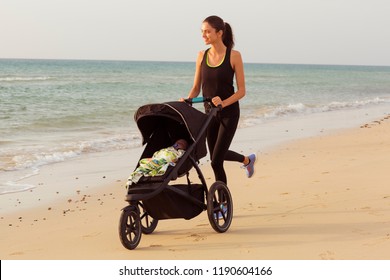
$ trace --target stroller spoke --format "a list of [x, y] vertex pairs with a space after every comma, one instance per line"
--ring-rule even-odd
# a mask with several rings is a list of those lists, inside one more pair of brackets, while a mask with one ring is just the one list
[[140, 216], [141, 220], [144, 219], [145, 219], [147, 224], [148, 224], [149, 216], [148, 217], [147, 212], [142, 212], [144, 213]]
[[157, 226], [158, 222], [158, 220], [151, 217], [146, 210], [141, 202], [138, 202], [138, 206], [139, 206], [142, 213], [142, 215], [140, 216], [142, 232], [146, 234], [149, 234], [153, 232]]
[[129, 215], [127, 224], [126, 229], [126, 233], [129, 238], [132, 242], [133, 239], [133, 236], [131, 236], [136, 234], [136, 230], [135, 221], [133, 217], [130, 216]]

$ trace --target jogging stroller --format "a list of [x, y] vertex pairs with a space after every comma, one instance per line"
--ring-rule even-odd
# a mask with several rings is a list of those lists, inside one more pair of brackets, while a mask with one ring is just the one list
[[[119, 236], [124, 247], [131, 250], [137, 247], [141, 239], [142, 233], [149, 234], [153, 232], [157, 226], [159, 220], [181, 218], [189, 220], [197, 216], [203, 211], [207, 211], [209, 221], [213, 229], [219, 233], [226, 232], [232, 223], [233, 207], [232, 198], [229, 190], [225, 183], [219, 181], [214, 182], [209, 189], [199, 166], [199, 160], [207, 155], [206, 142], [206, 130], [212, 118], [216, 116], [219, 108], [213, 107], [208, 115], [192, 107], [192, 103], [208, 102], [211, 106], [210, 101], [201, 97], [199, 98], [187, 99], [183, 102], [173, 102], [144, 105], [137, 110], [134, 117], [143, 139], [142, 144], [146, 145], [140, 159], [151, 158], [154, 152], [171, 145], [178, 139], [184, 139], [188, 142], [188, 146], [182, 157], [161, 176], [148, 177], [144, 176], [140, 178], [138, 182], [127, 186], [127, 194], [125, 200], [130, 204], [122, 209], [119, 224]], [[200, 183], [192, 183], [189, 177], [189, 172], [192, 168], [196, 170]], [[181, 184], [172, 184], [171, 182], [182, 176], [187, 176], [187, 183]]]

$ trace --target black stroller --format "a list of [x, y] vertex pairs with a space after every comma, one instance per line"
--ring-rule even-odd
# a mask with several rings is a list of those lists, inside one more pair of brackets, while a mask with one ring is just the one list
[[[211, 120], [217, 113], [219, 108], [213, 107], [208, 115], [192, 107], [192, 103], [207, 102], [211, 105], [210, 101], [202, 98], [186, 99], [186, 102], [173, 102], [145, 105], [138, 109], [134, 117], [143, 138], [143, 145], [147, 144], [140, 159], [150, 158], [155, 151], [170, 146], [178, 139], [184, 139], [189, 143], [186, 151], [174, 166], [170, 166], [163, 176], [143, 177], [135, 184], [128, 185], [126, 201], [130, 204], [122, 209], [119, 225], [120, 240], [124, 247], [131, 250], [137, 247], [141, 239], [142, 233], [149, 234], [155, 230], [159, 220], [180, 218], [191, 219], [197, 216], [203, 211], [207, 210], [208, 219], [213, 229], [217, 232], [222, 233], [228, 230], [232, 221], [233, 209], [232, 197], [228, 188], [225, 183], [217, 181], [208, 189], [205, 179], [199, 167], [199, 160], [207, 155], [206, 142], [206, 130]], [[192, 167], [196, 170], [200, 183], [194, 183], [190, 181], [189, 172]], [[180, 176], [187, 176], [187, 184], [169, 184]]]

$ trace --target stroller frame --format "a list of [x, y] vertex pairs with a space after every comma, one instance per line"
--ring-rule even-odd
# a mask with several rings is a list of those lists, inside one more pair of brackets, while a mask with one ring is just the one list
[[[139, 245], [142, 234], [151, 234], [157, 226], [159, 220], [179, 218], [191, 219], [197, 216], [203, 211], [207, 211], [207, 215], [212, 228], [219, 233], [227, 232], [231, 224], [233, 213], [233, 204], [230, 192], [226, 184], [220, 181], [216, 181], [208, 188], [203, 174], [199, 166], [199, 159], [207, 154], [205, 143], [205, 136], [208, 126], [221, 108], [213, 106], [207, 116], [191, 106], [194, 103], [208, 102], [211, 107], [210, 100], [202, 97], [184, 100], [186, 102], [171, 102], [160, 104], [151, 104], [140, 107], [134, 116], [143, 136], [143, 144], [148, 143], [141, 158], [149, 156], [158, 149], [154, 147], [148, 147], [154, 137], [159, 140], [164, 138], [158, 132], [158, 130], [165, 131], [163, 126], [157, 125], [155, 131], [150, 131], [150, 126], [141, 127], [140, 110], [147, 108], [146, 116], [152, 118], [162, 118], [167, 117], [160, 114], [159, 106], [166, 107], [180, 120], [181, 129], [185, 127], [188, 134], [184, 133], [192, 143], [188, 147], [183, 155], [173, 167], [169, 167], [164, 175], [153, 177], [142, 177], [138, 183], [129, 186], [125, 200], [130, 204], [121, 210], [119, 225], [119, 234], [122, 245], [129, 250], [135, 249]], [[189, 111], [194, 110], [199, 120], [195, 120], [198, 125], [201, 120], [201, 125], [195, 129], [191, 128], [182, 109], [186, 114], [187, 106]], [[189, 172], [192, 167], [196, 170], [200, 184], [193, 184], [189, 178]], [[184, 174], [187, 178], [187, 184], [168, 184]], [[152, 106], [152, 110], [149, 112], [147, 106]], [[160, 149], [167, 142], [160, 145]], [[154, 111], [153, 106], [158, 108]]]

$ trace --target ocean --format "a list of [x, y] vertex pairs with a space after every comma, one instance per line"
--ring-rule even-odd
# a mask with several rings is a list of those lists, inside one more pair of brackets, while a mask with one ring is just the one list
[[[68, 60], [48, 60], [0, 59], [0, 194], [23, 191], [35, 186], [20, 184], [21, 180], [38, 173], [43, 166], [65, 161], [93, 153], [115, 151], [140, 147], [141, 139], [132, 115], [143, 104], [175, 101], [182, 97], [186, 97], [192, 85], [195, 66], [195, 62], [96, 61]], [[378, 106], [390, 105], [390, 67], [313, 65], [253, 64], [245, 63], [245, 70], [247, 94], [241, 102], [241, 119], [239, 129], [267, 123], [280, 119], [290, 119], [338, 111], [356, 110]]]

